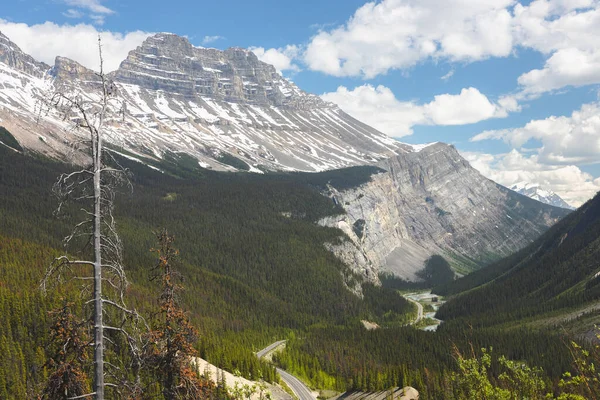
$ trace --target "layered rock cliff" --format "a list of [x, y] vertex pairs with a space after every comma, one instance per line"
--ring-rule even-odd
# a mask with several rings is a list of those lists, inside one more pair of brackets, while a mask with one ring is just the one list
[[[109, 143], [145, 158], [149, 157], [159, 161], [167, 153], [185, 153], [197, 159], [203, 167], [225, 170], [233, 169], [223, 159], [239, 158], [252, 171], [263, 169], [317, 171], [375, 162], [410, 149], [372, 128], [352, 118], [333, 104], [325, 102], [317, 96], [306, 93], [277, 73], [274, 67], [258, 60], [252, 52], [234, 47], [225, 51], [194, 47], [187, 39], [171, 34], [162, 33], [148, 38], [141, 46], [130, 52], [117, 71], [106, 76], [111, 84], [111, 95], [105, 129]], [[28, 148], [51, 155], [60, 155], [63, 149], [53, 140], [34, 142], [22, 132], [35, 131], [38, 122], [40, 100], [45, 95], [35, 88], [48, 85], [46, 93], [56, 88], [67, 93], [77, 93], [81, 101], [91, 104], [99, 101], [101, 92], [98, 77], [94, 72], [67, 58], [57, 57], [53, 68], [38, 63], [2, 35], [0, 39], [0, 82], [10, 77], [13, 93], [3, 99], [12, 106], [9, 110], [0, 108], [0, 118], [10, 123], [18, 113], [20, 127], [9, 127]], [[61, 136], [71, 141], [78, 131], [64, 131], [63, 119], [49, 113], [45, 119], [49, 124], [46, 137]]]
[[323, 220], [322, 224], [341, 228], [352, 241], [332, 250], [367, 276], [376, 276], [379, 271], [391, 272], [407, 280], [417, 280], [416, 272], [422, 269], [426, 259], [435, 254], [443, 255], [458, 272], [463, 274], [522, 248], [545, 231], [569, 211], [542, 204], [505, 188], [484, 177], [464, 160], [453, 146], [437, 142], [421, 150], [393, 157], [377, 164], [384, 172], [372, 176], [371, 181], [356, 188], [340, 191], [333, 187], [329, 187], [329, 195], [345, 208], [347, 215]]

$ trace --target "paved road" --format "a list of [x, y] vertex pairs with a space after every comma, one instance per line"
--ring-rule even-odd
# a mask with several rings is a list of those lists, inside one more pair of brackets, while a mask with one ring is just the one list
[[277, 367], [277, 371], [281, 377], [281, 378], [290, 388], [295, 393], [299, 400], [315, 400], [315, 398], [308, 387], [296, 377]]
[[[298, 378], [279, 368], [276, 369], [281, 378], [290, 388], [298, 398], [300, 400], [315, 400], [315, 398], [312, 394], [310, 389], [302, 382]], [[256, 353], [258, 358], [262, 358], [271, 351], [285, 342], [285, 340], [274, 343], [268, 346], [264, 349]]]
[[415, 321], [414, 320], [413, 324], [419, 323], [418, 322], [423, 319], [423, 306], [420, 302], [413, 300], [410, 296], [406, 296], [405, 298], [416, 305], [418, 310], [417, 317]]
[[286, 342], [285, 340], [280, 340], [282, 341], [278, 341], [268, 346], [264, 349], [256, 353], [257, 357], [260, 358], [264, 357], [267, 354], [273, 350], [278, 347], [282, 344]]

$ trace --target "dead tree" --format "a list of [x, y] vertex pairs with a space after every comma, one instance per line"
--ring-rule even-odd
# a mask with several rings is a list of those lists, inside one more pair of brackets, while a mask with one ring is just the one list
[[175, 259], [178, 255], [178, 251], [173, 248], [174, 237], [169, 235], [165, 229], [158, 234], [159, 247], [154, 250], [159, 258], [153, 270], [152, 279], [161, 281], [161, 291], [159, 300], [160, 310], [158, 314], [158, 320], [150, 334], [147, 356], [149, 366], [153, 368], [158, 374], [162, 389], [164, 398], [168, 400], [185, 399], [202, 399], [211, 398], [215, 391], [215, 387], [213, 383], [205, 379], [199, 378], [197, 369], [192, 361], [197, 355], [192, 343], [198, 338], [198, 332], [189, 321], [188, 317], [177, 301], [177, 293], [184, 288], [178, 282], [180, 277], [174, 266]]
[[[128, 284], [122, 263], [122, 243], [117, 233], [115, 219], [113, 215], [115, 188], [126, 180], [125, 172], [113, 158], [113, 167], [106, 162], [111, 155], [103, 151], [103, 126], [112, 109], [109, 103], [114, 90], [113, 84], [107, 78], [103, 71], [102, 44], [99, 36], [98, 41], [100, 68], [96, 84], [100, 87], [100, 101], [68, 88], [58, 88], [45, 102], [47, 112], [60, 115], [63, 119], [73, 121], [75, 130], [83, 139], [76, 144], [86, 150], [91, 160], [89, 167], [61, 175], [53, 188], [60, 201], [58, 212], [63, 209], [63, 205], [73, 202], [81, 204], [82, 221], [76, 224], [72, 232], [64, 241], [68, 251], [79, 244], [81, 253], [88, 256], [91, 250], [91, 260], [75, 260], [66, 255], [55, 259], [46, 272], [42, 285], [43, 290], [49, 285], [67, 281], [80, 281], [82, 293], [86, 305], [93, 305], [88, 321], [92, 324], [93, 366], [93, 387], [92, 392], [76, 398], [94, 398], [101, 400], [105, 399], [105, 387], [124, 387], [119, 378], [113, 382], [105, 382], [105, 377], [116, 378], [119, 374], [115, 371], [105, 371], [105, 343], [112, 342], [107, 336], [112, 333], [124, 334], [134, 360], [139, 358], [141, 333], [137, 331], [136, 324], [141, 321], [140, 316], [126, 306], [124, 299], [125, 290]], [[134, 366], [139, 370], [139, 363]]]
[[42, 399], [61, 399], [65, 400], [74, 397], [82, 396], [89, 391], [86, 372], [81, 368], [87, 361], [89, 357], [87, 349], [89, 341], [86, 334], [85, 324], [75, 316], [72, 310], [73, 303], [64, 301], [63, 307], [50, 313], [54, 318], [54, 322], [51, 328], [52, 341], [56, 344], [56, 350], [46, 365], [55, 371], [50, 375], [42, 393]]

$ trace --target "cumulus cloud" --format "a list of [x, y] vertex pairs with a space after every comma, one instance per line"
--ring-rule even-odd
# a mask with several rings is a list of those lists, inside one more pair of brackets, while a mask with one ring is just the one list
[[494, 140], [502, 140], [515, 148], [520, 148], [532, 139], [542, 142], [542, 147], [537, 150], [538, 156], [538, 161], [550, 165], [586, 164], [600, 163], [600, 103], [592, 103], [583, 105], [579, 110], [575, 111], [569, 116], [552, 116], [539, 120], [532, 120], [524, 126], [519, 128], [485, 131], [471, 138], [471, 141]]
[[525, 95], [537, 95], [569, 86], [579, 86], [600, 83], [600, 4], [594, 0], [535, 0], [527, 6], [517, 4], [514, 9], [514, 28], [516, 40], [522, 45], [549, 55], [543, 68], [529, 71], [520, 76], [518, 81]]
[[359, 8], [345, 25], [326, 31], [321, 31], [312, 38], [304, 54], [304, 60], [311, 69], [337, 76], [360, 76], [371, 78], [390, 70], [410, 67], [427, 58], [442, 58], [454, 61], [472, 61], [494, 56], [508, 56], [513, 49], [512, 18], [507, 8], [513, 4], [515, 0], [384, 0], [380, 2], [370, 2]]
[[384, 86], [363, 85], [351, 90], [343, 86], [338, 87], [336, 92], [326, 93], [321, 96], [324, 100], [338, 104], [342, 109], [351, 115], [391, 136], [400, 137], [412, 134], [412, 127], [416, 125], [460, 125], [476, 123], [487, 119], [507, 116], [509, 111], [515, 111], [518, 105], [505, 101], [510, 108], [492, 102], [476, 88], [465, 88], [458, 94], [442, 94], [434, 97], [432, 102], [424, 104], [419, 104], [413, 101], [399, 101], [390, 89]]
[[400, 137], [412, 134], [412, 126], [420, 124], [426, 124], [426, 119], [421, 106], [413, 102], [403, 102], [398, 100], [390, 89], [384, 86], [363, 85], [350, 90], [343, 86], [338, 87], [337, 92], [326, 93], [321, 96], [324, 100], [338, 104], [344, 111], [361, 121], [366, 123], [391, 136]]
[[490, 102], [487, 97], [476, 89], [477, 88], [470, 88], [462, 89], [460, 94], [456, 95], [450, 94], [444, 94], [435, 96], [433, 101], [423, 106], [424, 113], [433, 124], [438, 125], [461, 125], [474, 123], [494, 117], [498, 112], [498, 106]]
[[577, 207], [581, 205], [600, 191], [600, 178], [595, 178], [591, 175], [584, 172], [578, 167], [574, 165], [556, 165], [550, 166], [544, 163], [540, 163], [537, 155], [527, 155], [513, 148], [509, 153], [495, 155], [484, 153], [462, 152], [463, 156], [478, 170], [485, 176], [507, 187], [520, 182], [525, 182], [537, 184], [546, 189], [554, 191], [568, 203]]
[[299, 71], [300, 69], [293, 61], [300, 53], [300, 48], [295, 45], [289, 45], [283, 48], [276, 48], [266, 49], [262, 47], [250, 47], [250, 50], [255, 53], [260, 60], [274, 66], [279, 72], [288, 71]]
[[[370, 79], [394, 69], [407, 69], [427, 60], [445, 60], [451, 62], [471, 62], [492, 57], [508, 57], [519, 47], [529, 48], [547, 55], [545, 66], [525, 73], [517, 80], [522, 90], [521, 98], [528, 98], [565, 87], [600, 83], [600, 2], [596, 0], [534, 0], [525, 5], [514, 0], [385, 0], [370, 2], [360, 7], [345, 24], [320, 30], [310, 41], [302, 58], [310, 69], [336, 76], [357, 76]], [[441, 79], [450, 78], [451, 73]]]
[[587, 51], [574, 48], [560, 49], [552, 55], [546, 62], [544, 68], [532, 70], [522, 75], [518, 78], [518, 82], [524, 89], [524, 93], [534, 95], [555, 90], [568, 86], [573, 86], [577, 87], [592, 84], [600, 83], [600, 49]]
[[50, 22], [34, 25], [28, 25], [24, 23], [15, 23], [0, 19], [0, 30], [20, 47], [24, 51], [38, 60], [53, 65], [56, 56], [62, 56], [70, 58], [89, 68], [97, 70], [99, 66], [98, 51], [96, 46], [98, 34], [101, 34], [105, 67], [107, 72], [117, 69], [120, 64], [126, 57], [129, 52], [141, 44], [151, 33], [136, 31], [123, 34], [115, 32], [99, 31], [94, 26], [86, 24], [70, 25], [60, 25]]

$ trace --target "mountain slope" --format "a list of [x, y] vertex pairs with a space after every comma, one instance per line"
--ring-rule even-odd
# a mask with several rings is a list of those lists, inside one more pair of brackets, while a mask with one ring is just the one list
[[574, 210], [575, 208], [570, 205], [565, 201], [558, 195], [552, 191], [541, 188], [538, 184], [531, 184], [524, 182], [520, 182], [511, 186], [510, 189], [520, 194], [524, 195], [540, 202], [558, 207]]
[[[105, 127], [109, 143], [133, 153], [160, 160], [166, 152], [184, 152], [197, 159], [205, 167], [223, 170], [232, 169], [230, 160], [234, 157], [242, 161], [243, 168], [258, 171], [257, 167], [265, 169], [318, 171], [375, 162], [395, 154], [412, 151], [410, 146], [404, 145], [347, 115], [336, 106], [304, 92], [277, 73], [274, 67], [262, 62], [250, 51], [234, 47], [224, 51], [194, 47], [184, 38], [171, 34], [157, 34], [132, 51], [117, 71], [108, 75], [112, 83], [112, 96], [109, 103], [109, 118]], [[24, 146], [41, 153], [56, 156], [68, 154], [64, 140], [72, 140], [80, 133], [70, 127], [61, 116], [51, 112], [40, 113], [40, 105], [52, 90], [78, 94], [89, 104], [100, 101], [99, 78], [91, 71], [69, 59], [58, 57], [53, 68], [36, 62], [3, 36], [2, 41], [4, 53], [0, 53], [0, 94], [0, 119]]]
[[[543, 204], [513, 192], [485, 178], [462, 158], [453, 146], [441, 143], [435, 143], [413, 152], [393, 157], [377, 164], [384, 172], [373, 176], [371, 181], [356, 188], [337, 189], [332, 184], [328, 194], [344, 207], [347, 213], [338, 217], [330, 217], [321, 222], [326, 225], [340, 227], [351, 239], [355, 250], [346, 262], [358, 263], [364, 270], [373, 264], [408, 280], [417, 280], [416, 273], [423, 268], [424, 263], [431, 255], [438, 254], [447, 258], [459, 273], [467, 273], [518, 250], [536, 238], [570, 211]], [[339, 253], [351, 251], [346, 247], [337, 249]]]
[[[381, 267], [408, 279], [415, 279], [425, 260], [434, 253], [448, 256], [459, 273], [466, 273], [526, 245], [565, 213], [509, 195], [470, 168], [468, 164], [452, 147], [442, 144], [412, 146], [398, 142], [347, 115], [336, 106], [301, 90], [278, 74], [273, 66], [262, 62], [250, 51], [234, 47], [224, 51], [194, 47], [185, 38], [163, 33], [149, 38], [123, 61], [119, 69], [109, 75], [111, 95], [104, 133], [110, 148], [129, 158], [161, 169], [174, 158], [185, 159], [188, 164], [216, 170], [283, 171], [321, 171], [356, 165], [377, 165], [388, 172], [362, 188], [335, 195], [348, 211], [348, 221], [323, 221], [327, 225], [341, 227], [355, 242], [331, 247], [340, 258], [363, 276], [376, 283]], [[94, 72], [67, 58], [57, 57], [53, 68], [37, 63], [5, 38], [5, 57], [0, 60], [0, 121], [24, 148], [49, 156], [84, 162], [84, 154], [74, 151], [69, 144], [84, 134], [73, 127], [80, 115], [62, 116], [46, 105], [49, 94], [54, 90], [80, 96], [89, 108], [100, 101], [99, 78]], [[365, 234], [358, 238], [351, 227], [365, 221]]]
[[573, 308], [588, 304], [597, 304], [600, 296], [600, 193], [597, 196], [566, 217], [533, 243], [521, 251], [489, 267], [446, 286], [435, 289], [437, 293], [449, 295], [465, 292], [443, 306], [438, 315], [443, 319], [468, 319], [473, 325], [489, 325], [532, 317], [548, 312], [557, 314], [566, 313]]

